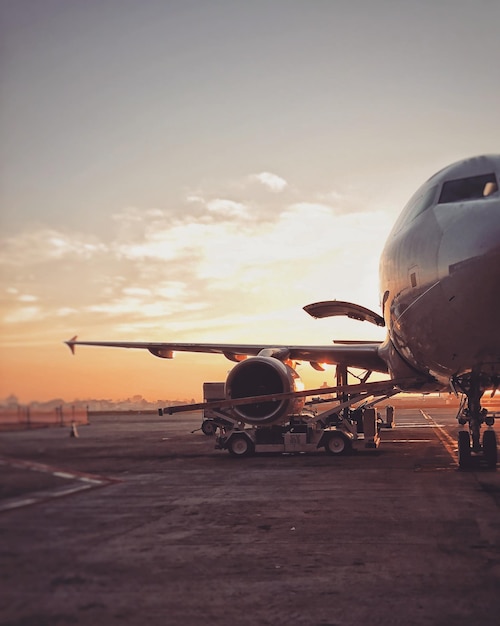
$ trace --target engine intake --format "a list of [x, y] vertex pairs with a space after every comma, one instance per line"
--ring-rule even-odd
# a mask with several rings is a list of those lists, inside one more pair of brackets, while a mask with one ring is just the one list
[[[293, 392], [299, 390], [300, 378], [296, 371], [288, 365], [272, 357], [256, 356], [241, 362], [234, 367], [229, 374], [225, 386], [225, 394], [227, 399], [235, 399], [272, 394]], [[258, 425], [270, 424], [282, 421], [286, 421], [289, 416], [299, 414], [304, 406], [305, 398], [291, 398], [282, 400], [258, 402], [239, 406], [233, 409], [236, 418], [249, 424]]]

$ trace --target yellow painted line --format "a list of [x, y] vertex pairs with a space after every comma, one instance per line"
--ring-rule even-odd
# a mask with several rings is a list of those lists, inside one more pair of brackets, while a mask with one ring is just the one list
[[426, 420], [429, 421], [435, 430], [436, 434], [454, 462], [458, 464], [457, 444], [454, 440], [444, 429], [441, 425], [437, 424], [433, 418], [429, 414], [422, 410], [420, 410], [421, 413]]

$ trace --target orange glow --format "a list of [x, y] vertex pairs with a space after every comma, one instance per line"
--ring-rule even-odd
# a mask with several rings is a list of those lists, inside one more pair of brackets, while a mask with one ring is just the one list
[[[173, 360], [159, 359], [144, 351], [80, 347], [74, 357], [63, 343], [54, 346], [30, 348], [2, 348], [0, 355], [0, 400], [14, 394], [22, 404], [34, 401], [46, 401], [58, 398], [68, 402], [78, 399], [103, 399], [118, 400], [140, 395], [150, 401], [163, 400], [202, 401], [202, 382], [216, 382], [225, 380], [234, 363], [219, 355], [178, 353]], [[298, 383], [299, 389], [320, 387], [323, 383], [333, 384], [333, 380], [323, 372], [316, 372], [306, 363], [297, 369], [301, 379]]]
[[0, 399], [13, 394], [23, 403], [34, 401], [45, 401], [58, 398], [68, 401], [79, 399], [106, 399], [117, 400], [139, 395], [151, 401], [160, 399], [177, 400], [200, 400], [203, 380], [224, 380], [228, 368], [225, 359], [210, 355], [177, 355], [173, 361], [166, 361], [153, 357], [147, 352], [136, 351], [97, 349], [80, 350], [74, 358], [63, 344], [45, 348], [3, 348], [1, 353], [0, 374]]

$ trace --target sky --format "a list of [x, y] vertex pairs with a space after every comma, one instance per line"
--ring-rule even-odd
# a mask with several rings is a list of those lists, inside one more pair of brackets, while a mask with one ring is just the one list
[[[83, 340], [242, 342], [246, 343], [329, 344], [334, 338], [383, 339], [383, 331], [369, 324], [336, 318], [313, 320], [301, 308], [311, 302], [333, 299], [353, 301], [379, 311], [378, 259], [391, 225], [415, 189], [440, 168], [468, 156], [500, 152], [499, 7], [497, 0], [251, 0], [0, 0], [0, 399], [14, 393], [21, 401], [87, 398], [201, 399], [202, 381], [224, 380], [232, 364], [220, 356], [179, 354], [169, 362], [140, 351], [81, 348], [73, 358], [63, 341], [77, 335]], [[308, 385], [318, 386], [331, 376], [302, 365], [298, 370]]]

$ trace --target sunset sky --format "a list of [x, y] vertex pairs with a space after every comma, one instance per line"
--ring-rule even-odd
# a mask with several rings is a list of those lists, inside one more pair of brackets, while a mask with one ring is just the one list
[[[139, 351], [81, 348], [74, 357], [62, 342], [76, 334], [83, 340], [244, 342], [326, 344], [335, 338], [382, 339], [383, 331], [365, 323], [335, 319], [313, 320], [301, 309], [307, 303], [329, 299], [350, 300], [378, 310], [378, 257], [394, 219], [416, 188], [437, 170], [457, 160], [483, 153], [498, 153], [500, 144], [500, 5], [497, 0], [329, 0], [0, 0], [0, 399], [14, 393], [21, 402], [54, 398], [124, 398], [138, 394], [150, 399], [200, 399], [203, 380], [223, 380], [232, 364], [222, 357], [183, 354], [168, 362]], [[304, 364], [298, 371], [314, 387], [328, 379]]]

